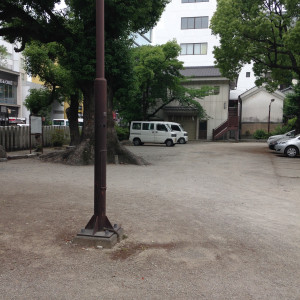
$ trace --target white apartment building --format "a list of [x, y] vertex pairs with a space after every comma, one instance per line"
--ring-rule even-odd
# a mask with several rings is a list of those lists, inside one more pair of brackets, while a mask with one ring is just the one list
[[[171, 40], [175, 39], [181, 47], [181, 54], [179, 58], [184, 64], [186, 69], [183, 73], [193, 77], [191, 84], [195, 87], [200, 87], [203, 85], [218, 86], [220, 93], [217, 95], [205, 97], [200, 102], [210, 117], [206, 120], [199, 120], [194, 114], [189, 116], [187, 111], [173, 108], [177, 115], [170, 115], [171, 108], [166, 108], [159, 116], [165, 119], [172, 119], [182, 123], [184, 127], [189, 128], [191, 139], [213, 139], [213, 130], [228, 120], [230, 114], [238, 114], [238, 96], [248, 90], [255, 86], [255, 80], [251, 65], [245, 66], [241, 72], [234, 91], [230, 91], [230, 82], [221, 76], [220, 72], [214, 66], [214, 58], [213, 53], [214, 47], [219, 45], [218, 37], [214, 36], [209, 28], [211, 19], [217, 7], [217, 0], [172, 0], [166, 7], [159, 21], [152, 31], [151, 40], [153, 45], [163, 44]], [[237, 132], [231, 132], [232, 137], [236, 137]], [[177, 106], [174, 102], [171, 106]], [[228, 112], [231, 108], [232, 112]]]
[[[179, 56], [179, 60], [183, 61], [185, 67], [206, 66], [214, 66], [214, 61], [213, 51], [214, 47], [219, 45], [219, 40], [217, 36], [213, 35], [211, 29], [209, 29], [211, 19], [217, 7], [217, 0], [172, 0], [167, 6], [160, 19], [156, 27], [153, 27], [151, 39], [153, 44], [163, 44], [170, 40], [175, 39], [182, 49], [181, 55]], [[243, 92], [255, 86], [255, 80], [251, 65], [246, 65], [242, 70], [238, 79], [237, 86], [237, 90], [241, 90]]]

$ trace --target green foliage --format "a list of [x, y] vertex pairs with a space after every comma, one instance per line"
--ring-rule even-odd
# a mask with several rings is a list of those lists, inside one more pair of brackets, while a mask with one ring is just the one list
[[283, 111], [286, 118], [292, 118], [296, 116], [298, 116], [300, 108], [300, 84], [298, 84], [293, 87], [294, 88], [294, 92], [286, 96], [284, 103]]
[[0, 46], [0, 63], [4, 63], [7, 55], [7, 50], [5, 46], [1, 45]]
[[54, 147], [62, 147], [64, 143], [65, 140], [64, 135], [64, 131], [61, 129], [55, 129], [53, 133], [52, 134], [51, 138], [51, 142]]
[[162, 45], [154, 46], [147, 45], [131, 49], [132, 54], [131, 59], [133, 66], [131, 93], [130, 97], [122, 97], [122, 92], [117, 95], [123, 100], [117, 102], [117, 108], [122, 117], [128, 121], [144, 119], [145, 120], [156, 115], [156, 113], [165, 106], [175, 100], [179, 101], [179, 103], [185, 106], [190, 106], [197, 109], [200, 117], [204, 117], [205, 113], [202, 107], [196, 99], [202, 98], [208, 94], [210, 89], [205, 87], [198, 89], [187, 88], [183, 86], [185, 79], [180, 73], [183, 68], [183, 63], [177, 59], [180, 52], [180, 47], [175, 40]]
[[[61, 94], [68, 96], [73, 93], [73, 91], [75, 88], [75, 84], [70, 70], [65, 69], [60, 63], [59, 65], [59, 59], [67, 55], [64, 47], [59, 44], [54, 42], [45, 44], [35, 41], [26, 46], [24, 53], [26, 66], [25, 66], [27, 73], [33, 76], [38, 76], [45, 86], [50, 89], [55, 91], [59, 90]], [[57, 97], [57, 101], [62, 101], [61, 97]]]
[[267, 133], [263, 130], [259, 129], [260, 130], [256, 130], [253, 135], [254, 138], [257, 139], [266, 139], [271, 135]]
[[300, 74], [300, 40], [299, 1], [291, 0], [268, 0], [264, 1], [252, 0], [218, 0], [217, 5], [217, 9], [211, 21], [211, 28], [214, 34], [220, 36], [220, 46], [215, 47], [214, 53], [217, 64], [223, 75], [232, 79], [237, 77], [243, 65], [252, 61], [254, 62], [254, 71], [257, 78], [257, 85], [267, 83], [269, 88], [273, 89], [277, 88], [278, 84], [290, 84], [293, 78], [299, 78]]
[[[55, 12], [54, 7], [60, 0], [26, 0], [22, 1], [0, 0], [0, 36], [3, 36], [12, 43], [17, 42], [20, 47], [18, 51], [24, 50], [26, 44], [34, 45], [33, 41], [38, 41], [32, 55], [32, 64], [27, 69], [33, 74], [39, 74], [48, 81], [54, 89], [63, 87], [63, 78], [72, 78], [75, 88], [81, 90], [84, 98], [84, 121], [86, 125], [83, 130], [83, 140], [93, 137], [94, 81], [96, 74], [96, 23], [95, 0], [66, 0], [67, 9]], [[109, 95], [108, 99], [112, 102], [113, 96], [120, 90], [124, 91], [122, 100], [132, 95], [131, 88], [129, 93], [125, 90], [134, 83], [130, 77], [131, 71], [126, 59], [129, 46], [126, 41], [131, 32], [145, 32], [149, 30], [155, 25], [169, 0], [145, 0], [141, 1], [115, 0], [105, 1], [105, 48], [106, 55], [105, 66]], [[37, 73], [39, 66], [46, 67]], [[39, 61], [38, 52], [42, 57]]]
[[32, 114], [46, 117], [46, 119], [50, 119], [50, 115], [52, 100], [51, 93], [49, 90], [45, 89], [31, 89], [29, 90], [29, 94], [26, 98], [24, 102], [24, 104], [26, 107]]
[[294, 129], [295, 129], [296, 124], [297, 120], [297, 117], [295, 117], [293, 118], [288, 120], [287, 124], [283, 126], [280, 126], [276, 127], [274, 131], [272, 131], [271, 135], [276, 135], [283, 134]]
[[128, 128], [126, 128], [115, 125], [115, 127], [119, 141], [127, 140], [129, 139], [129, 135], [130, 133]]
[[35, 148], [36, 153], [37, 152], [41, 152], [42, 150], [43, 149], [41, 144], [37, 144]]

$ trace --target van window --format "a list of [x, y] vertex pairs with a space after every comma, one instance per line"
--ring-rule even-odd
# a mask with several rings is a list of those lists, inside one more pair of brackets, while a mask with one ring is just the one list
[[160, 131], [166, 131], [167, 132], [168, 131], [167, 127], [163, 124], [157, 124], [157, 130]]
[[133, 123], [132, 125], [132, 129], [137, 130], [141, 130], [141, 123]]
[[69, 124], [68, 120], [64, 119], [53, 119], [53, 125], [60, 126], [69, 126]]
[[142, 130], [153, 130], [154, 128], [154, 123], [143, 123]]
[[171, 124], [171, 129], [174, 131], [181, 131], [180, 127], [177, 125]]

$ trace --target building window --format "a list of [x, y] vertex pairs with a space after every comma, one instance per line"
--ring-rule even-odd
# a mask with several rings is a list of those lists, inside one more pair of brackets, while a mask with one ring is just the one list
[[209, 2], [209, 0], [183, 0], [180, 2], [184, 3], [188, 3], [203, 2]]
[[246, 77], [250, 77], [250, 72], [246, 72]]
[[17, 86], [12, 83], [11, 81], [11, 84], [9, 84], [0, 81], [0, 103], [11, 104], [17, 104], [17, 96], [16, 98], [17, 92]]
[[216, 95], [218, 95], [220, 92], [220, 86], [214, 86], [213, 94]]
[[208, 17], [206, 16], [202, 17], [187, 17], [181, 18], [181, 29], [195, 29], [208, 28]]
[[186, 44], [181, 44], [181, 55], [206, 55], [207, 53], [207, 43], [184, 43]]

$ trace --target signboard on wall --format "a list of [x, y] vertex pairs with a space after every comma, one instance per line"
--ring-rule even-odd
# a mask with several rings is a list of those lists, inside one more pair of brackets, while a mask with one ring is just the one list
[[31, 127], [30, 125], [31, 131], [30, 129], [31, 134], [42, 134], [42, 117], [40, 116], [35, 116], [31, 115], [30, 118], [30, 123]]

